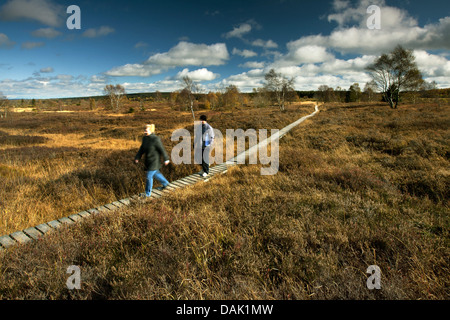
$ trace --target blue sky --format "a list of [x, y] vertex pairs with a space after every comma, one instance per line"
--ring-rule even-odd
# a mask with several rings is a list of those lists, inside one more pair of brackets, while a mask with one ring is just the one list
[[[299, 1], [293, 0], [160, 1], [7, 0], [0, 2], [0, 91], [9, 98], [51, 98], [100, 95], [105, 84], [123, 84], [128, 93], [178, 90], [182, 87], [181, 78], [186, 74], [197, 82], [203, 92], [222, 90], [231, 84], [236, 85], [245, 93], [263, 85], [265, 73], [272, 68], [294, 80], [296, 90], [315, 90], [322, 84], [346, 89], [356, 81], [362, 87], [371, 79], [363, 69], [379, 55], [391, 51], [398, 43], [412, 50], [426, 81], [434, 81], [442, 88], [450, 87], [450, 5], [444, 0], [415, 1], [409, 0], [360, 0], [356, 1], [336, 0]], [[69, 5], [77, 5], [81, 10], [81, 30], [69, 30], [65, 24], [70, 15], [66, 11]], [[372, 15], [366, 11], [371, 4], [380, 7], [381, 29], [367, 28], [367, 19]]]

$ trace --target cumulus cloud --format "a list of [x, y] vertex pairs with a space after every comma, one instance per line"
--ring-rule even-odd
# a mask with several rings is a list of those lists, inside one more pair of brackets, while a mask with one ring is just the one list
[[251, 50], [243, 49], [245, 50], [240, 50], [236, 48], [234, 48], [232, 52], [232, 54], [237, 55], [239, 55], [243, 57], [248, 58], [253, 57], [258, 55], [257, 53]]
[[110, 76], [117, 77], [132, 76], [143, 77], [147, 77], [160, 74], [167, 69], [165, 68], [158, 68], [152, 65], [136, 64], [126, 64], [126, 65], [114, 68], [106, 72], [105, 75]]
[[89, 38], [95, 38], [105, 36], [114, 32], [116, 31], [112, 28], [108, 26], [103, 26], [99, 28], [91, 28], [87, 30], [83, 33], [83, 36]]
[[202, 44], [196, 44], [182, 41], [165, 53], [159, 53], [152, 56], [146, 61], [146, 64], [172, 67], [193, 65], [198, 66], [223, 65], [229, 58], [229, 54], [226, 45], [223, 43], [219, 43], [210, 45]]
[[53, 73], [54, 71], [55, 70], [51, 67], [48, 67], [40, 69], [40, 73]]
[[141, 41], [137, 43], [136, 44], [134, 47], [136, 49], [147, 47], [149, 45], [145, 42]]
[[181, 79], [186, 76], [187, 76], [194, 81], [210, 81], [215, 79], [219, 77], [219, 75], [212, 72], [205, 68], [203, 68], [193, 71], [188, 71], [190, 70], [186, 68], [181, 71], [174, 77], [177, 79]]
[[255, 69], [259, 69], [264, 68], [265, 64], [264, 62], [248, 61], [250, 62], [243, 63], [245, 64], [240, 64], [239, 67]]
[[415, 59], [419, 69], [420, 69], [425, 77], [429, 78], [446, 77], [450, 77], [450, 61], [446, 58], [442, 56], [431, 54], [423, 50], [415, 50], [414, 53]]
[[261, 47], [268, 49], [275, 48], [279, 47], [277, 46], [279, 45], [272, 40], [267, 40], [267, 41], [260, 39], [256, 39], [258, 40], [254, 40], [251, 44], [254, 46]]
[[133, 76], [146, 77], [159, 74], [163, 72], [176, 67], [193, 66], [212, 66], [223, 65], [229, 58], [229, 54], [226, 45], [222, 43], [212, 44], [213, 45], [197, 44], [181, 41], [167, 52], [155, 54], [150, 57], [142, 64], [129, 64], [111, 69], [104, 74], [115, 77], [126, 76]]
[[55, 38], [61, 35], [62, 33], [52, 28], [42, 28], [32, 32], [32, 34], [34, 37], [51, 39]]
[[8, 49], [12, 48], [15, 44], [15, 42], [11, 41], [7, 35], [2, 33], [0, 33], [0, 49]]
[[299, 46], [294, 43], [289, 43], [287, 46], [288, 50], [287, 54], [278, 60], [278, 64], [285, 65], [295, 65], [307, 63], [318, 63], [328, 61], [333, 59], [334, 55], [330, 54], [325, 47], [320, 46], [316, 45], [301, 45]]
[[61, 5], [55, 3], [51, 0], [10, 0], [0, 8], [0, 20], [10, 21], [31, 20], [53, 27], [61, 26], [64, 20], [65, 8]]
[[244, 34], [245, 34], [249, 33], [252, 29], [252, 26], [248, 23], [244, 23], [236, 27], [234, 27], [232, 31], [227, 32], [224, 36], [226, 38], [234, 38], [234, 37], [238, 38], [242, 38]]
[[[353, 53], [360, 54], [380, 54], [384, 52], [390, 51], [399, 44], [411, 49], [422, 49], [426, 50], [435, 49], [439, 49], [446, 50], [450, 49], [450, 17], [446, 17], [439, 20], [439, 22], [428, 24], [422, 27], [418, 25], [417, 20], [409, 15], [407, 11], [386, 5], [385, 0], [360, 0], [356, 6], [352, 7], [348, 1], [335, 0], [332, 7], [337, 11], [328, 16], [328, 21], [337, 23], [337, 28], [328, 35], [315, 35], [302, 37], [297, 40], [289, 42], [286, 46], [294, 48], [313, 45], [324, 47], [338, 51], [343, 54]], [[372, 30], [367, 28], [367, 20], [369, 16], [366, 9], [371, 5], [378, 5], [381, 10], [381, 29], [377, 30]]]
[[41, 47], [45, 45], [45, 43], [43, 42], [24, 42], [23, 44], [22, 42], [21, 48], [24, 49], [29, 50]]

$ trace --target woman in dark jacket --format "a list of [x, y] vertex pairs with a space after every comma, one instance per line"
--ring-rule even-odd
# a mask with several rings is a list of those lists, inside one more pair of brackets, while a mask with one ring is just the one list
[[151, 195], [153, 183], [153, 177], [157, 179], [162, 185], [158, 190], [162, 190], [166, 188], [169, 183], [159, 170], [161, 167], [161, 156], [163, 157], [165, 165], [168, 165], [170, 161], [167, 153], [159, 137], [154, 134], [155, 129], [155, 125], [151, 124], [146, 126], [145, 134], [146, 134], [143, 138], [141, 146], [135, 158], [135, 163], [138, 163], [142, 156], [145, 155], [145, 159], [144, 163], [146, 174], [146, 180], [145, 193], [147, 197], [150, 197]]

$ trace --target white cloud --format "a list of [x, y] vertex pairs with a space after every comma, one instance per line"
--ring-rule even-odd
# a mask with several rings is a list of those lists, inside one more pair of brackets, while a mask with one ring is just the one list
[[168, 52], [155, 54], [150, 57], [142, 64], [129, 64], [111, 69], [104, 74], [115, 77], [126, 76], [133, 76], [146, 77], [159, 74], [163, 72], [176, 67], [193, 66], [200, 66], [223, 65], [229, 58], [229, 54], [225, 44], [219, 43], [210, 45], [189, 43], [183, 41], [178, 43], [175, 47], [171, 48]]
[[148, 44], [142, 41], [139, 42], [133, 47], [137, 49], [147, 47], [148, 45]]
[[103, 83], [103, 84], [107, 82], [108, 81], [108, 77], [104, 75], [93, 75], [92, 77], [91, 75], [90, 82], [93, 83], [97, 84], [99, 83]]
[[232, 31], [227, 32], [224, 36], [226, 39], [235, 37], [238, 38], [242, 38], [243, 35], [248, 33], [252, 30], [252, 26], [248, 23], [244, 23], [236, 27], [234, 27]]
[[51, 39], [55, 38], [61, 35], [62, 33], [52, 28], [42, 28], [32, 32], [32, 35], [35, 37]]
[[30, 50], [32, 49], [41, 47], [45, 45], [45, 43], [43, 42], [23, 42], [21, 46], [22, 49]]
[[0, 49], [8, 49], [12, 48], [15, 44], [15, 42], [11, 41], [8, 36], [2, 33], [0, 33]]
[[24, 19], [29, 20], [36, 21], [45, 25], [56, 27], [62, 25], [65, 11], [63, 6], [55, 3], [51, 0], [10, 0], [0, 8], [0, 20], [12, 21], [16, 21]]
[[246, 58], [254, 57], [258, 55], [257, 53], [251, 50], [243, 49], [245, 50], [240, 50], [236, 48], [234, 48], [232, 52], [232, 54], [237, 55], [239, 55]]
[[240, 64], [239, 67], [247, 68], [256, 69], [264, 68], [265, 64], [264, 62], [249, 61], [244, 64]]
[[241, 92], [252, 92], [253, 88], [262, 87], [264, 84], [264, 75], [265, 73], [263, 69], [255, 69], [239, 74], [230, 76], [216, 84], [215, 85], [215, 89], [222, 90], [227, 87], [231, 85], [235, 85], [239, 88]]
[[315, 45], [297, 46], [290, 42], [287, 46], [288, 50], [288, 54], [279, 59], [279, 63], [284, 64], [292, 64], [296, 65], [306, 63], [317, 63], [331, 60], [335, 57], [329, 53], [325, 47]]
[[431, 54], [423, 50], [415, 50], [414, 53], [416, 62], [418, 66], [419, 70], [421, 70], [424, 76], [428, 78], [443, 77], [450, 77], [450, 61], [446, 58], [442, 56]]
[[[328, 21], [338, 23], [337, 27], [329, 36], [317, 35], [303, 37], [297, 40], [290, 42], [290, 45], [296, 46], [317, 45], [336, 50], [344, 54], [348, 53], [371, 54], [380, 54], [384, 52], [390, 51], [399, 44], [411, 49], [422, 49], [426, 50], [435, 49], [442, 49], [446, 50], [450, 49], [450, 17], [446, 17], [439, 20], [439, 22], [428, 24], [422, 27], [418, 25], [417, 20], [409, 15], [407, 11], [386, 5], [384, 0], [360, 0], [356, 7], [350, 7], [349, 1], [344, 1], [334, 0], [334, 8], [338, 12], [328, 15]], [[367, 8], [371, 5], [378, 5], [381, 10], [381, 29], [377, 30], [371, 30], [367, 28], [367, 20], [370, 16], [367, 12]]]
[[159, 53], [152, 56], [146, 61], [146, 64], [172, 67], [193, 65], [198, 66], [223, 65], [229, 58], [229, 54], [226, 45], [223, 43], [219, 43], [210, 45], [202, 44], [196, 44], [182, 41], [165, 53]]
[[272, 40], [267, 40], [267, 41], [260, 39], [256, 39], [258, 40], [254, 40], [251, 44], [254, 46], [266, 48], [268, 49], [273, 48], [277, 48], [278, 46], [279, 45]]
[[54, 71], [55, 70], [51, 67], [48, 67], [40, 69], [40, 72], [43, 73], [53, 73]]
[[210, 71], [205, 68], [203, 68], [193, 71], [189, 71], [189, 69], [185, 68], [177, 74], [175, 78], [177, 79], [181, 79], [186, 76], [190, 78], [194, 81], [210, 81], [215, 79], [219, 77], [219, 75], [214, 73]]
[[114, 68], [106, 72], [105, 75], [109, 76], [118, 77], [128, 76], [147, 77], [159, 74], [166, 70], [166, 68], [157, 68], [151, 65], [135, 64], [126, 64], [126, 65]]
[[103, 26], [99, 28], [91, 28], [85, 31], [83, 34], [84, 37], [93, 38], [95, 38], [105, 36], [114, 32], [116, 31], [112, 28], [108, 26]]

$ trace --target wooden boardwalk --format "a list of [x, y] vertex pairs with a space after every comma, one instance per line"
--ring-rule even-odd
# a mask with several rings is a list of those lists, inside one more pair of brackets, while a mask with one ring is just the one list
[[[140, 194], [123, 199], [91, 209], [68, 216], [32, 227], [6, 235], [0, 237], [0, 251], [7, 249], [18, 244], [25, 244], [38, 239], [50, 232], [54, 231], [63, 226], [73, 224], [91, 216], [104, 212], [107, 213], [132, 204], [134, 202], [143, 202], [148, 200], [144, 194]], [[319, 111], [316, 105], [315, 112], [296, 121], [254, 146], [223, 163], [210, 168], [210, 173], [207, 177], [203, 177], [196, 173], [172, 182], [162, 191], [153, 188], [150, 199], [156, 199], [165, 196], [178, 189], [201, 182], [206, 182], [215, 176], [223, 174], [227, 172], [229, 167], [235, 166], [239, 163], [244, 163], [246, 158], [259, 150], [260, 147], [265, 147], [274, 139], [282, 137], [293, 128], [314, 115]]]

